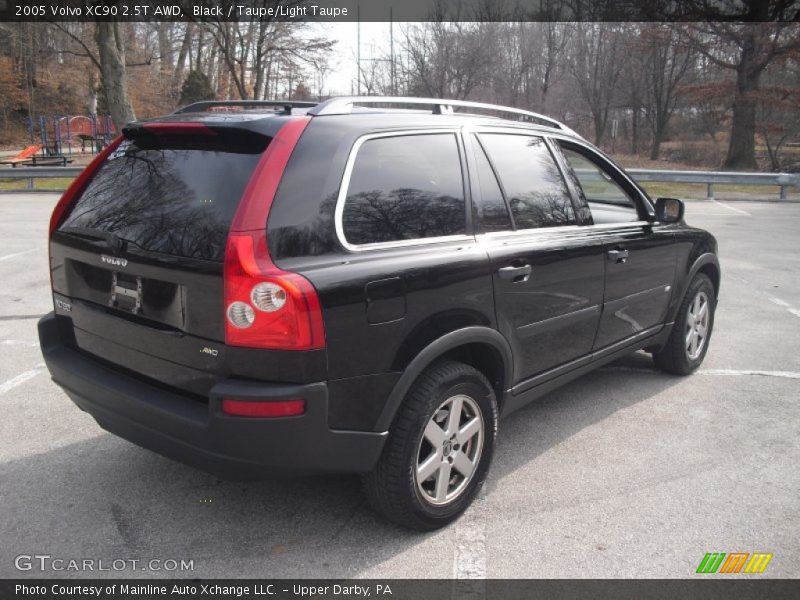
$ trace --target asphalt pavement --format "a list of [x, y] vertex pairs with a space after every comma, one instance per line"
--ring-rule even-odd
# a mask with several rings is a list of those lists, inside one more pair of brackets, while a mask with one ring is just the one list
[[[707, 552], [766, 552], [774, 555], [762, 577], [800, 577], [800, 203], [691, 201], [687, 207], [687, 222], [710, 229], [718, 238], [723, 273], [720, 303], [709, 353], [700, 371], [684, 379], [655, 371], [649, 356], [640, 353], [587, 375], [502, 421], [494, 464], [481, 497], [457, 523], [431, 534], [412, 533], [381, 521], [366, 506], [356, 477], [332, 476], [245, 483], [224, 481], [139, 448], [102, 430], [49, 380], [37, 344], [36, 319], [51, 310], [46, 249], [47, 222], [57, 196], [50, 194], [0, 195], [0, 541], [0, 577], [168, 576], [193, 577], [523, 577], [539, 578], [691, 577]], [[70, 560], [92, 560], [93, 570], [53, 570], [53, 564], [68, 569]], [[190, 561], [190, 571], [168, 569]]]

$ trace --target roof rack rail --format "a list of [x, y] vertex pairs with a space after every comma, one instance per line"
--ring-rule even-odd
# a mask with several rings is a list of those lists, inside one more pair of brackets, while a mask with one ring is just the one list
[[263, 100], [228, 100], [224, 101], [204, 101], [193, 103], [178, 109], [172, 114], [180, 114], [196, 112], [204, 112], [217, 107], [231, 107], [240, 106], [246, 108], [253, 108], [268, 107], [283, 108], [285, 113], [291, 114], [291, 108], [309, 108], [317, 105], [317, 102], [287, 100], [283, 101], [278, 100], [274, 101]]
[[470, 108], [511, 114], [541, 121], [547, 126], [558, 129], [573, 135], [579, 135], [569, 127], [557, 120], [542, 114], [516, 108], [492, 104], [458, 100], [410, 97], [354, 96], [350, 97], [336, 97], [319, 103], [307, 113], [316, 116], [350, 114], [356, 104], [397, 104], [431, 106], [433, 114], [454, 114], [454, 108]]

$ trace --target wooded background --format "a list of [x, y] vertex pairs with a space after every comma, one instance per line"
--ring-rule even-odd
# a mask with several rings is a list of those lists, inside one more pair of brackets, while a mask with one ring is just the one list
[[277, 22], [63, 23], [0, 23], [0, 144], [12, 149], [26, 143], [26, 116], [110, 113], [118, 127], [129, 121], [170, 112], [180, 105], [203, 99], [317, 99], [352, 90], [331, 90], [327, 82], [333, 67], [353, 69], [353, 92], [479, 100], [529, 109], [556, 117], [612, 153], [684, 165], [741, 169], [800, 170], [800, 25], [793, 23], [653, 23], [451, 22], [435, 19], [428, 23], [394, 24], [394, 43], [356, 63], [353, 56], [341, 56], [335, 41], [310, 24]]

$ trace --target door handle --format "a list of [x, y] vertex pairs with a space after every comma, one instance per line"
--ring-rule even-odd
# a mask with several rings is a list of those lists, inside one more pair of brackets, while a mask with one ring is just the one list
[[528, 280], [532, 272], [532, 268], [530, 264], [526, 264], [519, 266], [508, 266], [498, 269], [499, 278], [512, 280], [513, 283], [524, 282]]
[[618, 264], [621, 264], [626, 262], [629, 256], [629, 251], [622, 249], [614, 249], [608, 251], [607, 254], [609, 260]]

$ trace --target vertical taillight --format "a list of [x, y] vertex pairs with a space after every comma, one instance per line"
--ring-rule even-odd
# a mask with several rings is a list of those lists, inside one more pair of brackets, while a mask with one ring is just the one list
[[274, 265], [269, 255], [266, 235], [267, 217], [281, 178], [294, 148], [311, 117], [300, 117], [289, 121], [280, 129], [267, 148], [244, 192], [233, 221], [227, 242], [224, 267], [224, 310], [226, 345], [289, 350], [306, 350], [323, 348], [325, 344], [323, 322], [318, 296], [312, 284], [301, 275], [280, 269]]
[[260, 232], [230, 233], [228, 240], [225, 258], [225, 304], [226, 344], [238, 346], [294, 350], [306, 350], [324, 347], [324, 330], [319, 302], [315, 289], [310, 282], [300, 275], [279, 269], [271, 261], [267, 250], [265, 230]]

